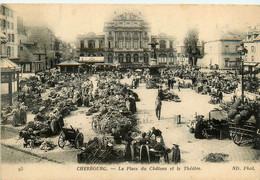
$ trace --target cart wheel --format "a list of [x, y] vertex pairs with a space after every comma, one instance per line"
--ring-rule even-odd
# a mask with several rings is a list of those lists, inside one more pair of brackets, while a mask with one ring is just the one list
[[243, 140], [243, 136], [238, 134], [234, 134], [232, 137], [233, 141], [236, 145], [240, 146]]
[[80, 133], [76, 136], [75, 141], [75, 146], [78, 150], [79, 149], [83, 146], [84, 137], [82, 133]]
[[58, 139], [58, 145], [61, 149], [62, 148], [64, 147], [66, 143], [64, 131], [63, 133], [63, 130], [60, 134], [60, 135]]

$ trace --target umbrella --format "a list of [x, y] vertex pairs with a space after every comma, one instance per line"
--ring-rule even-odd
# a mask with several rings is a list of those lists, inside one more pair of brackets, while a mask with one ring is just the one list
[[141, 72], [143, 70], [139, 69], [136, 69], [135, 72]]

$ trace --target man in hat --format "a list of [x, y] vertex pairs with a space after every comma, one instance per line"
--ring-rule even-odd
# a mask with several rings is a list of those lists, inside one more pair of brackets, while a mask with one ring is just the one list
[[159, 120], [160, 120], [161, 114], [161, 108], [162, 104], [161, 100], [159, 96], [158, 95], [155, 102], [155, 106], [156, 116], [158, 119]]

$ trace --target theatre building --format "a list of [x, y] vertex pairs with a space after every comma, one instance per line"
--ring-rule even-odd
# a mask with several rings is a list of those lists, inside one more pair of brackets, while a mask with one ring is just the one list
[[[153, 52], [148, 44], [149, 42], [153, 41], [157, 41], [161, 44], [156, 49], [158, 56], [158, 60], [157, 64], [163, 64], [167, 65], [174, 64], [174, 60], [176, 56], [176, 39], [165, 34], [161, 34], [156, 36], [152, 36], [150, 32], [151, 30], [149, 24], [143, 20], [140, 13], [136, 15], [132, 13], [124, 13], [119, 15], [115, 14], [114, 19], [110, 22], [105, 23], [104, 28], [103, 34], [96, 34], [92, 32], [87, 34], [78, 36], [77, 41], [77, 52], [80, 57], [79, 59], [91, 59], [90, 63], [95, 62], [95, 56], [99, 64], [101, 58], [99, 57], [103, 57], [103, 62], [107, 64], [111, 64], [123, 67], [144, 67], [149, 65], [150, 61], [153, 56]], [[91, 57], [93, 58], [86, 58]]]

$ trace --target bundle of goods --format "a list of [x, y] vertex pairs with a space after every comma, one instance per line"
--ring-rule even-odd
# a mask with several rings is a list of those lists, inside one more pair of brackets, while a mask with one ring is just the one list
[[163, 91], [162, 100], [164, 101], [168, 101], [181, 102], [181, 100], [178, 95], [173, 92], [166, 89], [164, 90]]
[[121, 113], [117, 111], [108, 111], [107, 113], [101, 114], [98, 115], [93, 118], [92, 125], [93, 130], [98, 133], [104, 134], [108, 133], [112, 133], [112, 129], [116, 129], [115, 131], [121, 135], [119, 136], [124, 136], [129, 131], [135, 128], [136, 124], [136, 120], [134, 116], [135, 115], [130, 114], [126, 115], [126, 116]]
[[207, 103], [212, 104], [218, 104], [220, 102], [219, 97], [215, 95], [211, 95], [211, 100]]
[[46, 140], [42, 142], [40, 146], [40, 149], [45, 151], [46, 152], [54, 149], [55, 146], [53, 142], [48, 140]]
[[21, 138], [25, 136], [24, 135], [28, 134], [31, 129], [35, 135], [38, 135], [43, 137], [47, 137], [52, 135], [52, 131], [50, 126], [48, 122], [43, 122], [35, 121], [33, 122], [29, 122], [26, 127], [25, 127], [20, 131], [19, 135]]
[[226, 162], [229, 155], [228, 154], [218, 153], [211, 153], [209, 154], [203, 158], [204, 161], [209, 162], [215, 162], [217, 163], [222, 162]]
[[245, 123], [246, 122], [253, 124], [254, 124], [258, 123], [255, 121], [259, 120], [258, 113], [259, 107], [259, 103], [257, 102], [250, 102], [247, 104], [243, 104], [241, 103], [241, 99], [237, 99], [234, 104], [233, 104], [231, 109], [229, 110], [228, 114], [228, 118], [229, 118], [237, 124], [241, 125]]

